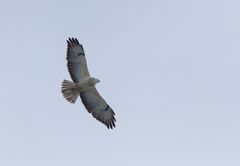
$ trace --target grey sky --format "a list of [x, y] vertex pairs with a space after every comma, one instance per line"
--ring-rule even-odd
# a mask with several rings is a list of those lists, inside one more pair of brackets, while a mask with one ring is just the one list
[[[84, 166], [104, 165], [109, 166], [144, 166], [148, 165], [155, 166], [240, 166], [240, 123], [239, 119], [240, 115], [240, 79], [239, 75], [240, 67], [240, 19], [239, 1], [227, 0], [205, 0], [125, 1], [96, 0], [80, 1], [52, 1], [42, 0], [37, 2], [31, 1], [0, 1], [1, 37], [0, 41], [1, 59], [0, 72], [1, 76], [0, 115], [0, 165], [9, 166]], [[101, 80], [97, 87], [102, 95], [115, 111], [117, 120], [117, 129], [109, 130], [87, 113], [79, 99], [74, 105], [68, 103], [62, 96], [60, 92], [61, 80], [70, 78], [66, 65], [66, 37], [77, 37], [84, 47], [91, 75]]]

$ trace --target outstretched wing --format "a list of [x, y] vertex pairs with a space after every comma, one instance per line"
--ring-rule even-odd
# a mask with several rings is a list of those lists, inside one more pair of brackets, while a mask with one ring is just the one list
[[115, 125], [116, 120], [114, 116], [115, 114], [112, 109], [100, 95], [95, 87], [92, 88], [87, 90], [81, 93], [80, 96], [85, 107], [88, 111], [90, 114], [91, 112], [94, 118], [95, 118], [107, 126], [107, 127], [112, 129]]
[[67, 64], [68, 70], [73, 81], [75, 82], [79, 82], [85, 77], [89, 77], [90, 75], [87, 66], [87, 64], [83, 47], [78, 41], [76, 38], [69, 38], [67, 41], [68, 45], [67, 46]]

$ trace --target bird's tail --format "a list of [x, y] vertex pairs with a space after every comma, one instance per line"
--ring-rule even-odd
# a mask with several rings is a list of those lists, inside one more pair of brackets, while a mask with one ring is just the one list
[[72, 103], [75, 103], [80, 93], [75, 88], [76, 83], [66, 80], [63, 80], [62, 84], [62, 88], [61, 90], [63, 95], [66, 100]]

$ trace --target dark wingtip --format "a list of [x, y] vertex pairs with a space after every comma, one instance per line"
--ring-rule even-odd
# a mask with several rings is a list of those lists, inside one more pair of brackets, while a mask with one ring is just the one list
[[113, 120], [112, 123], [113, 127], [115, 127], [115, 124]]
[[67, 41], [68, 44], [73, 44], [80, 45], [80, 44], [77, 38], [69, 37]]
[[111, 123], [110, 121], [109, 125], [111, 129], [113, 128]]
[[116, 127], [115, 124], [114, 120], [111, 120], [106, 123], [104, 124], [106, 125], [108, 129], [112, 129]]
[[116, 122], [116, 120], [114, 116], [113, 117], [113, 122]]

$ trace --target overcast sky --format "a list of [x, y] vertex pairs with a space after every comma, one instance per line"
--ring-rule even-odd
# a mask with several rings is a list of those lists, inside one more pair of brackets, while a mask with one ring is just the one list
[[[0, 5], [0, 42], [1, 58], [0, 73], [1, 77], [0, 114], [0, 165], [7, 166], [136, 166], [240, 166], [240, 78], [239, 74], [240, 68], [240, 2], [232, 0], [144, 0], [123, 0], [119, 1], [105, 0], [90, 0], [86, 1], [76, 0], [61, 1], [57, 0], [25, 1], [19, 1], [1, 0]], [[84, 46], [89, 68], [91, 75], [101, 80], [97, 87], [101, 94], [116, 113], [117, 122], [115, 130], [109, 130], [103, 125], [94, 119], [85, 109], [79, 99], [75, 104], [68, 103], [63, 97], [60, 90], [62, 79], [70, 79], [66, 64], [66, 41], [67, 37], [76, 37]]]

